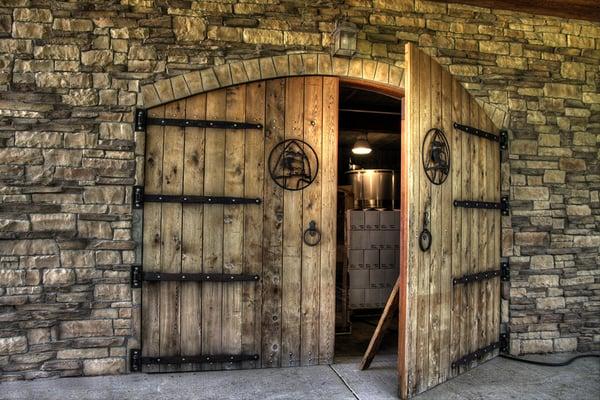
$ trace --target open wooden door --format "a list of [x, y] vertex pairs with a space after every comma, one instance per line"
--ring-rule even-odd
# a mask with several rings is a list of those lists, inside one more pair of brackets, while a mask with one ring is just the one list
[[[405, 247], [401, 252], [401, 276], [405, 277], [400, 293], [399, 367], [400, 397], [407, 398], [429, 389], [496, 355], [500, 346], [500, 217], [506, 210], [500, 198], [500, 147], [504, 147], [506, 136], [487, 133], [497, 131], [482, 109], [456, 80], [434, 60], [412, 44], [406, 46], [406, 71], [407, 133], [403, 136], [402, 175], [406, 182], [402, 195], [403, 224], [401, 228]], [[446, 180], [440, 184], [433, 184], [425, 173], [424, 161], [429, 171], [438, 173], [434, 181], [444, 174], [444, 162], [450, 162]], [[431, 232], [431, 247], [425, 251], [420, 249], [419, 240], [424, 227]], [[427, 133], [433, 128], [441, 129], [447, 140], [447, 148], [441, 136], [436, 136], [434, 145]]]
[[[138, 118], [146, 124], [145, 185], [135, 191], [134, 207], [143, 209], [143, 265], [137, 267], [133, 279], [134, 287], [142, 287], [142, 348], [131, 351], [131, 370], [151, 372], [309, 365], [332, 362], [334, 341], [335, 229], [336, 210], [338, 79], [329, 77], [295, 77], [244, 84], [197, 95], [148, 110], [146, 118]], [[295, 180], [312, 181], [301, 190], [288, 190], [281, 186]], [[312, 225], [321, 232], [320, 242], [316, 242], [317, 235], [306, 231]], [[286, 174], [298, 174], [295, 178], [273, 179]], [[275, 159], [292, 160], [275, 165], [270, 162]], [[290, 147], [282, 146], [281, 142], [295, 140]]]

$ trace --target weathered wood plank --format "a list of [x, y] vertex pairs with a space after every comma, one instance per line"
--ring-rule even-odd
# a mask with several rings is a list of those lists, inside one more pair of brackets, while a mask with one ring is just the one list
[[[202, 349], [205, 354], [222, 354], [222, 317], [223, 283], [203, 283], [202, 298]], [[212, 273], [223, 273], [223, 259], [224, 211], [223, 205], [204, 205], [203, 234], [203, 272]], [[205, 138], [205, 163], [204, 190], [206, 195], [224, 195], [225, 133], [220, 129], [206, 129]], [[207, 93], [206, 119], [224, 120], [226, 116], [226, 90], [223, 89]], [[218, 364], [204, 364], [203, 369], [219, 369], [223, 366]]]
[[[283, 219], [283, 190], [270, 178], [264, 180], [264, 209], [269, 211], [264, 215], [263, 236], [263, 258], [262, 297], [263, 301], [262, 310], [262, 367], [281, 367], [281, 323], [282, 311], [281, 294]], [[285, 115], [285, 102], [286, 84], [284, 79], [266, 81], [265, 134], [265, 177], [269, 177], [268, 155], [276, 144], [284, 139]]]
[[[301, 293], [302, 243], [301, 239], [303, 231], [302, 226], [302, 191], [284, 190], [284, 199], [283, 242], [282, 306], [282, 366], [300, 366], [300, 331]], [[303, 139], [303, 132], [304, 78], [288, 78], [286, 84], [285, 121], [285, 139]]]
[[[262, 277], [257, 283], [242, 285], [242, 353], [247, 354], [261, 354], [261, 296], [263, 276], [262, 266], [263, 254], [262, 250], [263, 220], [263, 203], [246, 207], [244, 213], [243, 274], [257, 274]], [[264, 166], [265, 160], [264, 137], [265, 131], [261, 130], [246, 130], [245, 135], [244, 180], [244, 196], [263, 198], [264, 182]], [[265, 92], [266, 82], [255, 82], [247, 85], [246, 102], [246, 122], [259, 123], [265, 126]], [[255, 368], [260, 366], [260, 362], [249, 361], [242, 364], [243, 368]]]
[[[223, 352], [227, 354], [241, 354], [242, 340], [241, 336], [242, 328], [242, 286], [249, 283], [235, 282], [223, 284], [222, 332]], [[223, 249], [223, 272], [234, 274], [242, 273], [243, 269], [242, 265], [244, 237], [244, 205], [229, 205], [224, 208]], [[244, 179], [245, 131], [238, 129], [228, 129], [224, 132], [225, 136], [225, 163], [224, 194], [228, 196], [244, 197]], [[227, 121], [245, 122], [246, 94], [246, 85], [241, 85], [226, 88], [226, 110], [225, 114]], [[223, 368], [239, 368], [242, 363], [226, 363]]]
[[[469, 311], [469, 317], [471, 321], [471, 330], [468, 332], [471, 337], [471, 352], [476, 350], [481, 347], [479, 335], [479, 327], [481, 322], [480, 309], [480, 283], [476, 282], [467, 286], [467, 290], [471, 292], [472, 306]], [[471, 273], [477, 273], [480, 269], [479, 248], [480, 244], [479, 225], [482, 210], [476, 209], [472, 209], [469, 228], [470, 234], [469, 264]], [[471, 173], [471, 193], [468, 199], [475, 199], [479, 198], [480, 184], [480, 180], [479, 176], [480, 170], [478, 163], [480, 144], [482, 139], [471, 135], [470, 142], [470, 156], [469, 161]], [[479, 109], [473, 99], [469, 95], [470, 108], [469, 125], [474, 126], [478, 124]]]
[[[473, 318], [471, 310], [473, 310], [473, 297], [470, 289], [462, 287], [457, 289], [462, 291], [463, 301], [463, 307], [460, 311], [462, 315], [461, 338], [461, 351], [459, 358], [472, 351], [471, 331]], [[467, 199], [471, 198], [471, 158], [472, 136], [461, 132], [462, 138], [462, 157], [461, 161], [462, 181], [462, 199]], [[461, 258], [462, 265], [461, 276], [471, 272], [470, 262], [471, 236], [470, 228], [473, 211], [472, 209], [463, 209], [462, 212], [462, 239]], [[461, 120], [464, 124], [468, 124], [470, 120], [470, 105], [468, 93], [461, 87]], [[464, 372], [466, 369], [463, 365], [459, 370], [460, 373]]]
[[[429, 251], [430, 258], [429, 297], [429, 307], [428, 346], [429, 362], [427, 387], [436, 386], [439, 380], [440, 356], [440, 331], [441, 297], [441, 284], [440, 280], [442, 259], [442, 236], [443, 222], [441, 218], [442, 210], [441, 186], [432, 184], [427, 181], [427, 185], [431, 193], [430, 230], [432, 234], [432, 245]], [[441, 66], [432, 60], [430, 68], [431, 79], [430, 88], [430, 102], [431, 128], [441, 128], [441, 109], [442, 105], [441, 98]]]
[[[479, 184], [479, 199], [482, 201], [493, 201], [488, 199], [488, 173], [489, 171], [487, 163], [489, 149], [492, 145], [497, 146], [497, 144], [485, 139], [479, 139], [479, 143], [477, 164]], [[495, 268], [490, 264], [488, 250], [490, 238], [488, 227], [488, 220], [493, 214], [484, 210], [480, 210], [479, 215], [479, 220], [480, 238], [478, 244], [479, 255], [478, 259], [479, 261], [478, 265], [479, 271], [485, 271]], [[478, 314], [481, 316], [479, 328], [479, 344], [480, 348], [488, 345], [488, 328], [487, 324], [488, 308], [488, 294], [490, 279], [480, 283], [479, 292], [480, 305]], [[479, 111], [477, 126], [485, 130], [485, 115], [483, 111]], [[488, 354], [483, 360], [490, 358]], [[476, 102], [474, 106], [479, 107]]]
[[[143, 285], [142, 290], [142, 356], [160, 356], [160, 289], [159, 285]], [[161, 261], [161, 217], [162, 209], [160, 203], [150, 203], [145, 205], [143, 213], [144, 224], [143, 229], [143, 266], [148, 271], [160, 271]], [[146, 135], [145, 178], [145, 189], [147, 193], [161, 193], [163, 173], [163, 144], [164, 128], [159, 126], [149, 126]], [[164, 106], [148, 109], [148, 117], [164, 118]], [[147, 372], [158, 372], [158, 366], [154, 365], [146, 368]]]
[[[160, 356], [176, 356], [180, 354], [180, 306], [181, 302], [180, 293], [180, 284], [176, 282], [162, 282], [160, 288], [161, 293], [160, 300]], [[162, 208], [162, 215], [161, 228], [162, 234], [161, 271], [177, 273], [181, 271], [182, 204], [163, 203]], [[183, 191], [183, 170], [184, 130], [179, 127], [167, 126], [165, 130], [163, 165], [163, 180], [161, 193], [172, 195], [181, 195]], [[165, 118], [183, 118], [185, 114], [185, 100], [174, 102], [165, 105]], [[159, 369], [163, 372], [177, 370], [175, 366], [162, 365]]]
[[[419, 252], [418, 263], [418, 303], [417, 327], [418, 331], [417, 342], [417, 367], [416, 374], [417, 392], [421, 392], [427, 389], [429, 366], [429, 303], [430, 265], [431, 257], [429, 252]], [[426, 133], [431, 127], [431, 58], [423, 52], [419, 52], [419, 112], [420, 124], [417, 132], [419, 139], [418, 143], [422, 143]], [[431, 200], [430, 183], [424, 173], [418, 159], [415, 168], [420, 176], [419, 187], [419, 214], [422, 220], [425, 211], [431, 216]], [[423, 221], [419, 224], [422, 228]]]
[[[202, 323], [201, 318], [202, 282], [187, 282], [181, 286], [181, 355], [197, 355], [202, 353]], [[202, 273], [202, 266], [203, 206], [199, 204], [185, 204], [182, 209], [182, 243], [181, 247], [182, 259], [182, 272]], [[204, 170], [205, 132], [203, 128], [190, 127], [185, 129], [183, 183], [183, 193], [187, 195], [204, 195]], [[185, 117], [189, 119], [204, 119], [206, 115], [206, 93], [187, 98], [185, 105]], [[183, 365], [182, 370], [198, 370], [201, 365]]]
[[321, 198], [321, 230], [324, 234], [321, 240], [320, 285], [319, 330], [319, 364], [333, 363], [335, 328], [335, 277], [336, 255], [336, 218], [337, 196], [337, 163], [339, 84], [338, 79], [333, 77], [323, 77], [323, 118], [322, 141]]
[[[452, 214], [452, 196], [453, 182], [452, 171], [441, 188], [441, 198], [440, 207], [442, 232], [440, 237], [441, 243], [441, 262], [440, 285], [441, 296], [440, 305], [440, 354], [439, 383], [445, 382], [450, 375], [450, 360], [449, 356], [451, 336], [452, 282], [452, 262], [454, 251], [452, 240], [454, 234]], [[453, 141], [452, 126], [452, 78], [448, 70], [442, 69], [441, 74], [441, 125], [449, 142], [451, 169], [457, 167], [451, 164], [454, 156], [452, 152]]]
[[[301, 292], [301, 365], [316, 365], [319, 360], [319, 304], [320, 284], [319, 280], [321, 257], [321, 246], [309, 246], [302, 242], [301, 255], [302, 259]], [[304, 139], [315, 151], [319, 160], [322, 160], [322, 141], [323, 77], [306, 77], [304, 81], [304, 117], [303, 121]], [[317, 174], [315, 181], [301, 192], [303, 213], [302, 218], [302, 226], [305, 230], [311, 221], [315, 221], [319, 230], [321, 229], [321, 174]]]

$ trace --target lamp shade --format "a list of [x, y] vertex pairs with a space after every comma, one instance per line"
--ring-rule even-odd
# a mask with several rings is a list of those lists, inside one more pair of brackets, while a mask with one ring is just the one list
[[372, 150], [369, 143], [366, 139], [358, 138], [360, 139], [357, 139], [353, 146], [352, 151], [353, 154], [361, 155], [365, 155], [370, 154]]

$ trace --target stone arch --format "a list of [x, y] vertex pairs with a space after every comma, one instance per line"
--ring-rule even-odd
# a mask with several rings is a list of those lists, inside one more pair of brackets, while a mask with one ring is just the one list
[[398, 88], [403, 88], [403, 81], [404, 69], [384, 62], [358, 58], [351, 59], [333, 56], [326, 53], [302, 53], [295, 54], [265, 57], [233, 62], [187, 73], [158, 81], [142, 87], [142, 100], [144, 108], [148, 108], [167, 103], [197, 94], [229, 86], [255, 81], [293, 76], [324, 75], [361, 79]]
[[[361, 58], [348, 58], [333, 56], [327, 53], [319, 52], [303, 53], [265, 57], [233, 62], [194, 71], [161, 80], [142, 86], [141, 93], [143, 107], [149, 108], [201, 93], [226, 87], [255, 81], [293, 76], [320, 75], [325, 75], [358, 79], [404, 89], [404, 69], [385, 62]], [[476, 99], [493, 123], [499, 128], [508, 126], [509, 115], [503, 110]]]

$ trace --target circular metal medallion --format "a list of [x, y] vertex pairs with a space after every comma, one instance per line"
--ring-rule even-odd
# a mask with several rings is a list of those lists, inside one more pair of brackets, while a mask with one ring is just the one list
[[311, 184], [315, 179], [317, 175], [319, 166], [317, 154], [309, 144], [299, 139], [287, 139], [277, 144], [270, 153], [268, 161], [269, 172], [271, 177], [277, 185], [287, 190], [302, 190]]
[[424, 170], [427, 177], [433, 184], [440, 185], [447, 179], [450, 169], [450, 149], [443, 130], [436, 128], [431, 128], [426, 134], [422, 146], [422, 161]]

